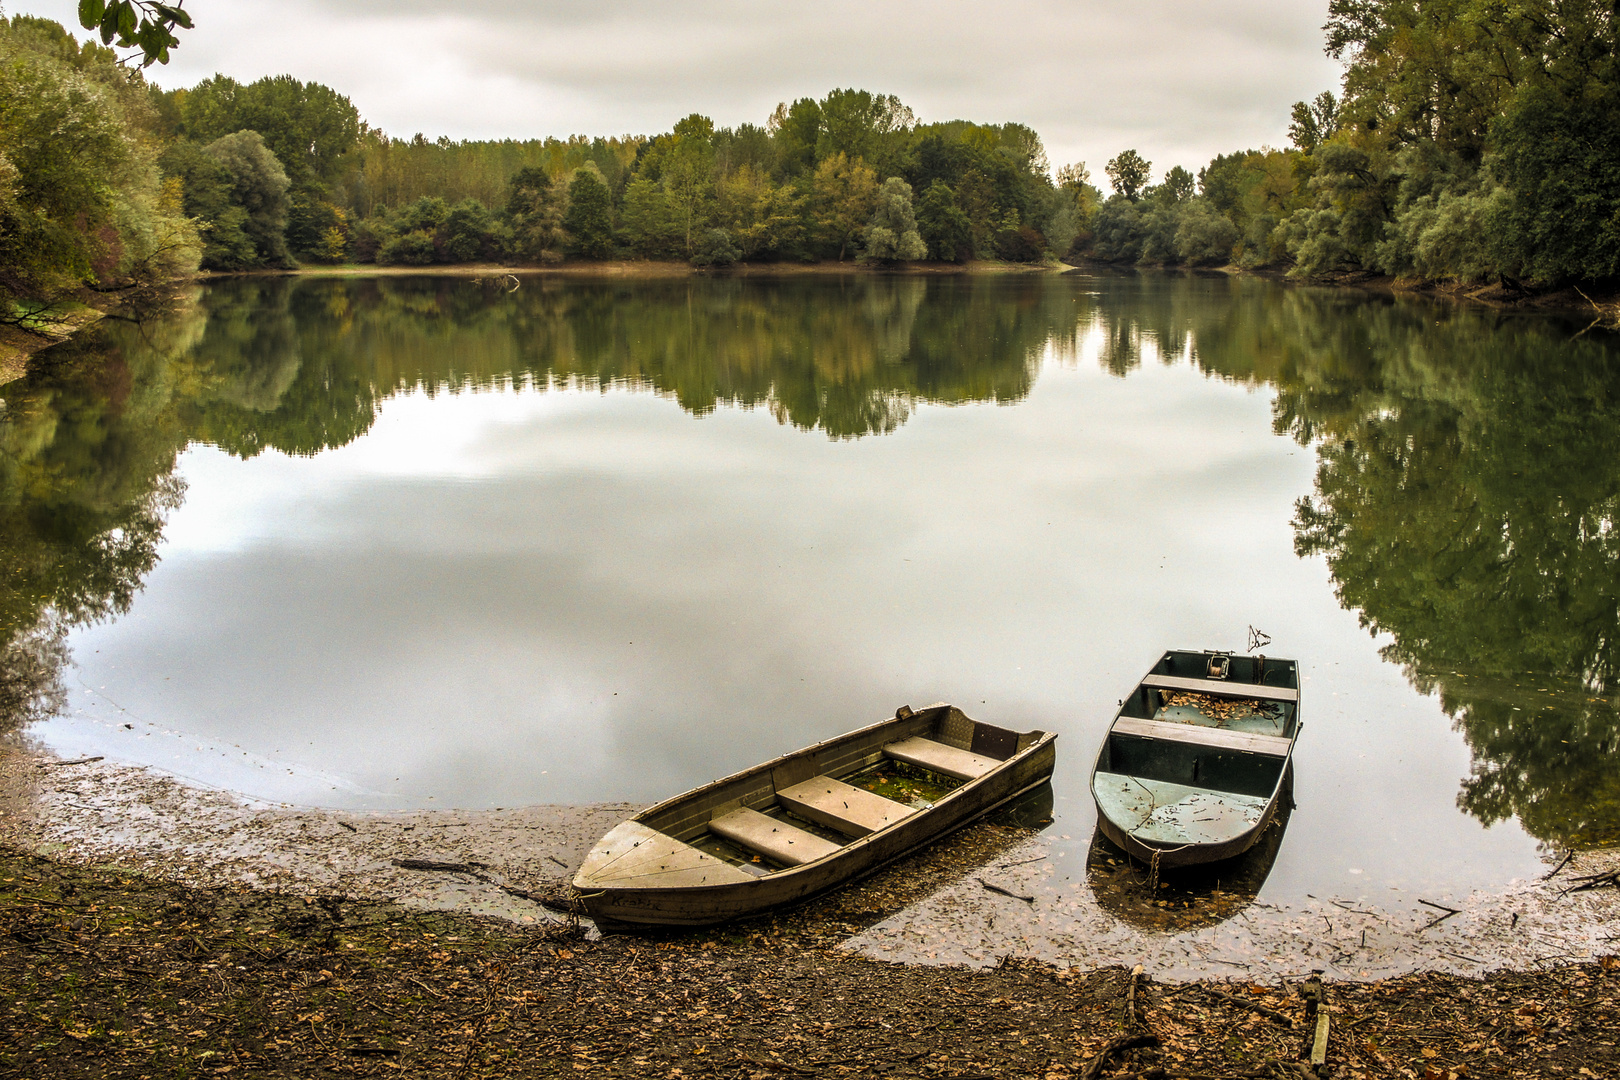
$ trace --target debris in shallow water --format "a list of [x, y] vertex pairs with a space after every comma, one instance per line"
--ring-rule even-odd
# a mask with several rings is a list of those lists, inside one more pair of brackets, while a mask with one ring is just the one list
[[1565, 893], [1580, 892], [1607, 886], [1612, 886], [1620, 888], [1620, 871], [1615, 871], [1578, 877], [1574, 880], [1581, 883], [1565, 890]]
[[979, 878], [980, 884], [989, 891], [1034, 905], [1036, 897], [1018, 894]]

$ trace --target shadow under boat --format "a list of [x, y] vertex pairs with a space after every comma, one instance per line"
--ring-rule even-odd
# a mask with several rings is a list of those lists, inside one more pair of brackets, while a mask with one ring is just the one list
[[1213, 926], [1236, 915], [1255, 900], [1276, 863], [1293, 810], [1293, 771], [1290, 764], [1276, 811], [1249, 849], [1237, 856], [1216, 862], [1159, 868], [1156, 881], [1150, 864], [1133, 857], [1110, 840], [1099, 827], [1094, 833], [1086, 864], [1087, 882], [1101, 910], [1140, 930], [1171, 933]]

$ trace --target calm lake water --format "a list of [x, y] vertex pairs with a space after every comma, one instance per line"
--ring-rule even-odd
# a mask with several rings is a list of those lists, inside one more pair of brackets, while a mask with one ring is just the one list
[[1620, 633], [1620, 354], [1614, 338], [1563, 321], [1219, 277], [1071, 274], [1027, 277], [734, 279], [620, 283], [528, 280], [512, 294], [461, 278], [253, 279], [212, 283], [177, 317], [147, 326], [111, 325], [41, 356], [27, 378], [0, 388], [9, 684], [60, 674], [66, 705], [26, 731], [61, 754], [104, 753], [271, 800], [361, 809], [653, 800], [818, 739], [941, 699], [999, 725], [1060, 732], [1052, 837], [1079, 872], [1094, 826], [1086, 776], [1116, 701], [1167, 647], [1243, 649], [1251, 625], [1272, 636], [1266, 653], [1299, 659], [1304, 681], [1295, 811], [1266, 889], [1278, 895], [1492, 885], [1542, 870], [1538, 851], [1620, 840], [1620, 724], [1612, 698]]

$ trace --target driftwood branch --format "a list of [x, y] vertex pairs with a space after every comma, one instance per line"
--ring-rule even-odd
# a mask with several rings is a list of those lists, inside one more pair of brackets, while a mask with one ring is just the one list
[[486, 868], [485, 864], [472, 862], [453, 862], [423, 859], [406, 858], [392, 860], [392, 865], [402, 869], [422, 871], [452, 872], [469, 874], [476, 876]]
[[1286, 1014], [1255, 1002], [1208, 987], [1200, 987], [1203, 993], [1234, 1005], [1254, 1011], [1285, 1028], [1293, 1028], [1293, 1019]]
[[1035, 897], [1022, 895], [993, 884], [980, 877], [979, 882], [986, 890], [1031, 904], [1035, 903]]
[[1136, 1009], [1136, 1001], [1138, 985], [1143, 975], [1144, 967], [1141, 963], [1132, 968], [1126, 1002], [1126, 1012], [1127, 1030], [1133, 1029], [1137, 1026], [1138, 1020]]
[[1620, 871], [1581, 876], [1575, 879], [1578, 883], [1565, 890], [1563, 894], [1590, 890], [1605, 886], [1612, 886], [1620, 888]]
[[1460, 909], [1456, 909], [1419, 898], [1417, 902], [1445, 913], [1433, 919], [1418, 931], [1420, 933], [1435, 926], [1460, 913]]
[[1101, 1073], [1110, 1057], [1125, 1050], [1146, 1046], [1158, 1045], [1160, 1041], [1156, 1035], [1148, 1034], [1136, 1034], [1116, 1037], [1108, 1042], [1080, 1075], [1080, 1080], [1095, 1080]]
[[458, 862], [408, 858], [392, 860], [392, 865], [404, 869], [422, 871], [461, 873], [469, 875], [482, 882], [493, 886], [512, 896], [532, 902], [552, 912], [568, 915], [573, 913], [572, 906], [564, 899], [515, 887], [486, 872], [486, 864], [475, 862]]

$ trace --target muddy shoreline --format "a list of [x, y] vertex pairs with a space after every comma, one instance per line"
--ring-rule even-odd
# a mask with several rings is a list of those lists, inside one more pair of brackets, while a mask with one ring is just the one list
[[0, 845], [0, 977], [11, 991], [0, 1000], [0, 1076], [192, 1077], [196, 1076], [629, 1077], [697, 1078], [894, 1077], [1019, 1080], [1307, 1077], [1608, 1077], [1620, 1066], [1620, 961], [1613, 959], [1473, 980], [1428, 973], [1380, 983], [1328, 985], [1324, 1064], [1314, 1070], [1305, 1063], [1316, 1038], [1307, 982], [1275, 979], [1165, 983], [1116, 965], [1083, 972], [1012, 959], [987, 968], [916, 968], [866, 959], [833, 947], [832, 920], [784, 919], [699, 933], [586, 939], [564, 922], [526, 928], [498, 919], [424, 911], [332, 893], [303, 897], [242, 887], [191, 888], [105, 867], [74, 867]]
[[[1620, 851], [1580, 852], [1544, 879], [1515, 881], [1464, 895], [1394, 893], [1263, 900], [1234, 887], [1190, 892], [1148, 883], [1141, 868], [1094, 855], [1086, 876], [1074, 880], [1037, 829], [1014, 817], [991, 818], [805, 909], [831, 924], [837, 947], [850, 954], [917, 967], [991, 967], [1009, 957], [1079, 970], [1139, 961], [1162, 980], [1299, 977], [1316, 969], [1337, 980], [1373, 981], [1427, 971], [1474, 978], [1495, 970], [1534, 970], [1550, 962], [1592, 961], [1609, 952], [1620, 917], [1620, 888], [1569, 892], [1581, 875], [1620, 870]], [[353, 899], [541, 925], [558, 921], [548, 907], [564, 906], [572, 873], [595, 840], [639, 807], [625, 803], [468, 810], [357, 812], [258, 802], [141, 767], [99, 759], [68, 763], [17, 745], [0, 751], [0, 843], [66, 865], [111, 867], [192, 888], [245, 888], [307, 898], [337, 892]], [[400, 862], [467, 868], [462, 872], [414, 870]]]
[[[603, 936], [534, 900], [558, 897], [585, 847], [630, 809], [626, 804], [373, 814], [259, 803], [104, 759], [68, 763], [13, 745], [0, 750], [0, 977], [12, 991], [0, 1000], [0, 1076], [320, 1075], [725, 1077], [868, 1076], [1068, 1080], [1107, 1056], [1095, 1077], [1409, 1076], [1440, 1080], [1485, 1076], [1619, 1076], [1620, 888], [1562, 896], [1576, 870], [1619, 863], [1612, 852], [1583, 856], [1554, 879], [1459, 907], [1437, 925], [1328, 898], [1317, 911], [1233, 917], [1192, 932], [1135, 928], [1114, 916], [1064, 910], [1035, 829], [982, 821], [859, 884], [766, 918], [702, 931]], [[1313, 969], [1328, 968], [1333, 1030], [1323, 1071], [1300, 1070], [1312, 1027], [1300, 987]], [[1340, 951], [1383, 933], [1414, 974], [1347, 982]], [[1505, 936], [1528, 947], [1491, 973], [1451, 955]], [[1053, 935], [1067, 938], [1062, 960], [1040, 951]], [[408, 859], [465, 869], [406, 869]], [[1242, 961], [1200, 952], [1245, 949]], [[997, 926], [993, 947], [969, 954]], [[1144, 965], [1133, 994], [1129, 970]]]

